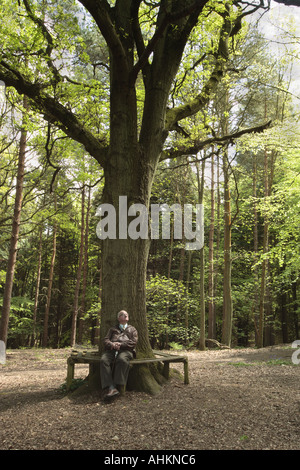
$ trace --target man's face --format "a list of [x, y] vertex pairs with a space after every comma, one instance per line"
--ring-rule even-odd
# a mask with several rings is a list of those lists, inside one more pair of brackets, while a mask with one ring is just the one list
[[119, 317], [119, 322], [121, 325], [125, 325], [128, 322], [129, 318], [128, 314], [126, 313], [122, 313]]

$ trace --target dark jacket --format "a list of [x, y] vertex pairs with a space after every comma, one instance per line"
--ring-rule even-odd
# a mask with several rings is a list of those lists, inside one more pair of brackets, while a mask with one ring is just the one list
[[104, 346], [105, 350], [112, 350], [112, 343], [117, 342], [121, 343], [120, 350], [128, 350], [132, 352], [135, 357], [135, 349], [138, 339], [138, 333], [134, 326], [128, 325], [124, 331], [117, 326], [110, 328], [107, 334], [104, 339]]

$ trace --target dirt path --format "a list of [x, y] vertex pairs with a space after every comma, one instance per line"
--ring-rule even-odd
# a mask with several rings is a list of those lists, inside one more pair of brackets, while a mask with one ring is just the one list
[[[109, 404], [103, 404], [99, 394], [72, 400], [62, 394], [60, 388], [66, 377], [66, 360], [71, 350], [13, 350], [8, 352], [6, 365], [0, 365], [0, 449], [39, 450], [70, 450], [74, 449], [97, 450], [218, 450], [259, 449], [300, 450], [299, 429], [300, 405], [300, 366], [292, 364], [291, 358], [294, 351], [289, 345], [256, 350], [252, 349], [184, 352], [189, 356], [190, 384], [185, 386], [180, 379], [172, 379], [157, 396], [150, 396], [143, 393], [131, 392]], [[77, 365], [76, 376], [85, 378], [87, 371], [86, 365]], [[177, 364], [177, 368], [182, 372], [182, 364]]]

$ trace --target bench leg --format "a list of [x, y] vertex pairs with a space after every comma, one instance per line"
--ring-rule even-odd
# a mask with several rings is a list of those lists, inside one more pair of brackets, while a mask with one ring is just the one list
[[88, 382], [88, 384], [90, 387], [92, 383], [92, 379], [94, 371], [94, 365], [90, 363], [89, 366]]
[[117, 386], [118, 389], [121, 396], [124, 396], [126, 392], [126, 384], [122, 384], [121, 386], [121, 384]]
[[169, 362], [164, 362], [163, 371], [163, 376], [168, 380], [169, 380], [169, 376], [170, 364]]
[[74, 377], [74, 367], [75, 365], [71, 358], [69, 358], [67, 362], [67, 374], [66, 387], [67, 391], [69, 391], [72, 383], [72, 381]]
[[189, 384], [189, 380], [188, 365], [188, 361], [186, 361], [188, 360], [184, 361], [184, 384]]

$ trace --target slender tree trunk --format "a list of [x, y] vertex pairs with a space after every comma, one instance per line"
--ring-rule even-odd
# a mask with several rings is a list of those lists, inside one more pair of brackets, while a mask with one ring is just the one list
[[[200, 270], [200, 326], [199, 349], [201, 350], [205, 350], [205, 329], [206, 331], [205, 324], [205, 292], [204, 288], [205, 280], [205, 270], [204, 249], [204, 245], [200, 250], [199, 254], [200, 256], [200, 260], [199, 264]], [[199, 167], [197, 162], [197, 170], [198, 192], [198, 203], [203, 205], [204, 183], [205, 159], [203, 159], [201, 169], [201, 180], [200, 177], [200, 172]]]
[[[43, 341], [42, 343], [45, 349], [48, 345], [48, 331], [49, 315], [51, 299], [52, 291], [53, 278], [54, 274], [54, 269], [56, 253], [56, 248], [57, 228], [57, 224], [56, 220], [54, 221], [53, 230], [52, 255], [50, 265], [47, 295], [44, 318], [43, 337]], [[56, 214], [57, 206], [56, 199], [56, 195], [54, 193], [54, 204], [55, 212]]]
[[[231, 244], [231, 231], [232, 227], [231, 212], [231, 204], [230, 181], [228, 155], [228, 145], [224, 147], [223, 158], [224, 193], [224, 262], [223, 285], [223, 312], [222, 335], [222, 343], [230, 347], [232, 338], [233, 309], [231, 291], [231, 267], [232, 263]], [[223, 111], [228, 113], [229, 109], [229, 91], [226, 87], [224, 97]], [[224, 118], [221, 122], [222, 131], [226, 133], [228, 132], [229, 120], [228, 115], [224, 114]]]
[[82, 191], [81, 212], [81, 234], [79, 252], [78, 264], [76, 284], [74, 296], [74, 302], [72, 320], [71, 333], [70, 344], [72, 348], [75, 343], [76, 339], [78, 310], [78, 303], [80, 287], [82, 275], [83, 254], [84, 246], [84, 242], [85, 220], [85, 187]]
[[[264, 258], [262, 264], [261, 277], [260, 290], [259, 313], [259, 319], [258, 338], [257, 347], [262, 348], [264, 344], [264, 338], [265, 316], [265, 297], [266, 289], [267, 267], [267, 261], [266, 255], [268, 251], [269, 243], [269, 227], [268, 216], [266, 212], [266, 206], [264, 209], [264, 222], [263, 245], [263, 252]], [[268, 154], [265, 149], [264, 164], [264, 190], [265, 200], [266, 204], [269, 193], [269, 186], [268, 163]]]
[[98, 344], [99, 346], [100, 336], [100, 322], [102, 307], [102, 269], [101, 262], [100, 260], [99, 267], [99, 281], [98, 298], [98, 302], [100, 306], [100, 308], [93, 325], [92, 334], [92, 344], [96, 345]]
[[24, 96], [23, 101], [23, 106], [25, 110], [23, 114], [23, 120], [20, 140], [19, 149], [18, 167], [14, 211], [8, 261], [5, 286], [4, 290], [2, 314], [0, 324], [0, 338], [6, 345], [7, 341], [9, 320], [11, 304], [11, 300], [17, 254], [20, 227], [21, 213], [23, 194], [23, 186], [25, 162], [27, 131], [25, 122], [26, 118], [25, 114], [28, 110], [27, 96]]
[[41, 271], [42, 257], [42, 233], [43, 229], [41, 225], [39, 236], [38, 260], [38, 265], [36, 278], [35, 299], [34, 303], [33, 322], [33, 331], [31, 341], [31, 345], [34, 346], [36, 339], [36, 323], [37, 311], [39, 294], [40, 286]]
[[[183, 284], [184, 276], [185, 254], [185, 248], [181, 246], [180, 253], [180, 263], [179, 268], [178, 287], [178, 291], [176, 315], [176, 325], [178, 328], [181, 322], [181, 313], [184, 307], [183, 292], [182, 286]], [[184, 243], [184, 240], [182, 240], [182, 243]]]
[[[219, 263], [220, 265], [220, 256], [221, 234], [221, 219], [220, 215], [221, 205], [221, 194], [220, 171], [220, 165], [219, 150], [217, 153], [217, 160], [216, 164], [217, 168], [217, 186], [216, 190], [217, 194], [216, 196], [217, 202], [217, 207], [216, 216], [217, 220], [216, 229], [216, 254], [215, 258], [214, 283], [214, 298], [217, 298], [219, 286], [220, 270]], [[218, 333], [216, 330], [216, 340], [218, 337]], [[216, 312], [216, 322], [217, 320], [217, 310]]]
[[287, 302], [288, 298], [287, 293], [285, 290], [280, 294], [280, 310], [281, 316], [280, 314], [281, 325], [282, 339], [283, 343], [288, 343], [288, 315]]
[[269, 281], [270, 277], [270, 264], [268, 261], [267, 266], [267, 272], [266, 293], [265, 298], [266, 300], [265, 305], [265, 309], [266, 319], [264, 333], [264, 346], [270, 346], [274, 344], [273, 337], [273, 326], [274, 318], [272, 304], [272, 295]]
[[[190, 279], [191, 263], [192, 257], [192, 253], [191, 249], [188, 253], [188, 260], [187, 275], [186, 288], [187, 298], [189, 297], [190, 291]], [[185, 322], [186, 338], [185, 342], [186, 346], [188, 346], [189, 340], [188, 334], [189, 322], [189, 306], [188, 302], [186, 302], [185, 311]]]
[[[170, 247], [168, 265], [168, 272], [167, 277], [168, 281], [170, 280], [171, 276], [171, 270], [173, 254], [174, 232], [173, 234], [173, 222], [171, 219], [171, 224]], [[170, 296], [169, 291], [167, 296], [166, 311], [166, 318], [165, 322], [168, 327], [169, 319], [169, 312]], [[165, 341], [165, 345], [168, 346], [169, 340], [169, 333], [167, 328], [166, 338]]]
[[[184, 280], [185, 262], [186, 256], [186, 252], [184, 244], [185, 244], [185, 239], [184, 235], [181, 244], [180, 255], [179, 278], [178, 277], [179, 282], [179, 286], [178, 291], [179, 292], [178, 299], [176, 314], [176, 325], [179, 326], [181, 319], [181, 313], [184, 309], [182, 296], [183, 294], [181, 287]], [[187, 186], [187, 182], [188, 166], [186, 166], [185, 171], [183, 175], [183, 187], [181, 192], [178, 183], [178, 179], [176, 182], [176, 186], [178, 202], [182, 208], [185, 203], [186, 199]], [[183, 234], [184, 232], [184, 220], [183, 222]]]
[[258, 323], [259, 315], [258, 317], [259, 307], [258, 297], [259, 285], [259, 281], [257, 264], [258, 260], [258, 225], [257, 202], [257, 156], [253, 154], [253, 219], [254, 217], [253, 226], [253, 237], [254, 261], [254, 296], [252, 308], [255, 331], [256, 344], [257, 344], [258, 334]]
[[231, 201], [229, 180], [228, 157], [227, 150], [224, 153], [223, 167], [224, 173], [224, 267], [223, 290], [223, 314], [222, 337], [222, 343], [230, 347], [231, 345], [233, 313], [232, 307], [231, 286]]
[[88, 247], [89, 225], [90, 204], [91, 196], [91, 188], [89, 188], [88, 193], [88, 197], [86, 214], [84, 242], [84, 251], [83, 272], [82, 291], [81, 302], [79, 322], [78, 335], [78, 340], [81, 345], [83, 336], [83, 324], [84, 322], [82, 318], [85, 312], [86, 304], [86, 292], [87, 282], [88, 260]]
[[294, 336], [295, 338], [299, 338], [299, 330], [298, 311], [298, 307], [297, 290], [297, 279], [293, 281], [292, 286], [292, 296], [293, 304], [292, 302], [293, 307], [293, 311], [294, 329]]
[[208, 338], [212, 339], [216, 339], [216, 314], [215, 310], [214, 289], [215, 289], [214, 284], [214, 233], [215, 211], [215, 192], [214, 183], [215, 185], [214, 176], [214, 154], [212, 154], [211, 163], [211, 216], [209, 234], [209, 273], [208, 292], [209, 296], [208, 305], [209, 309], [208, 318]]

